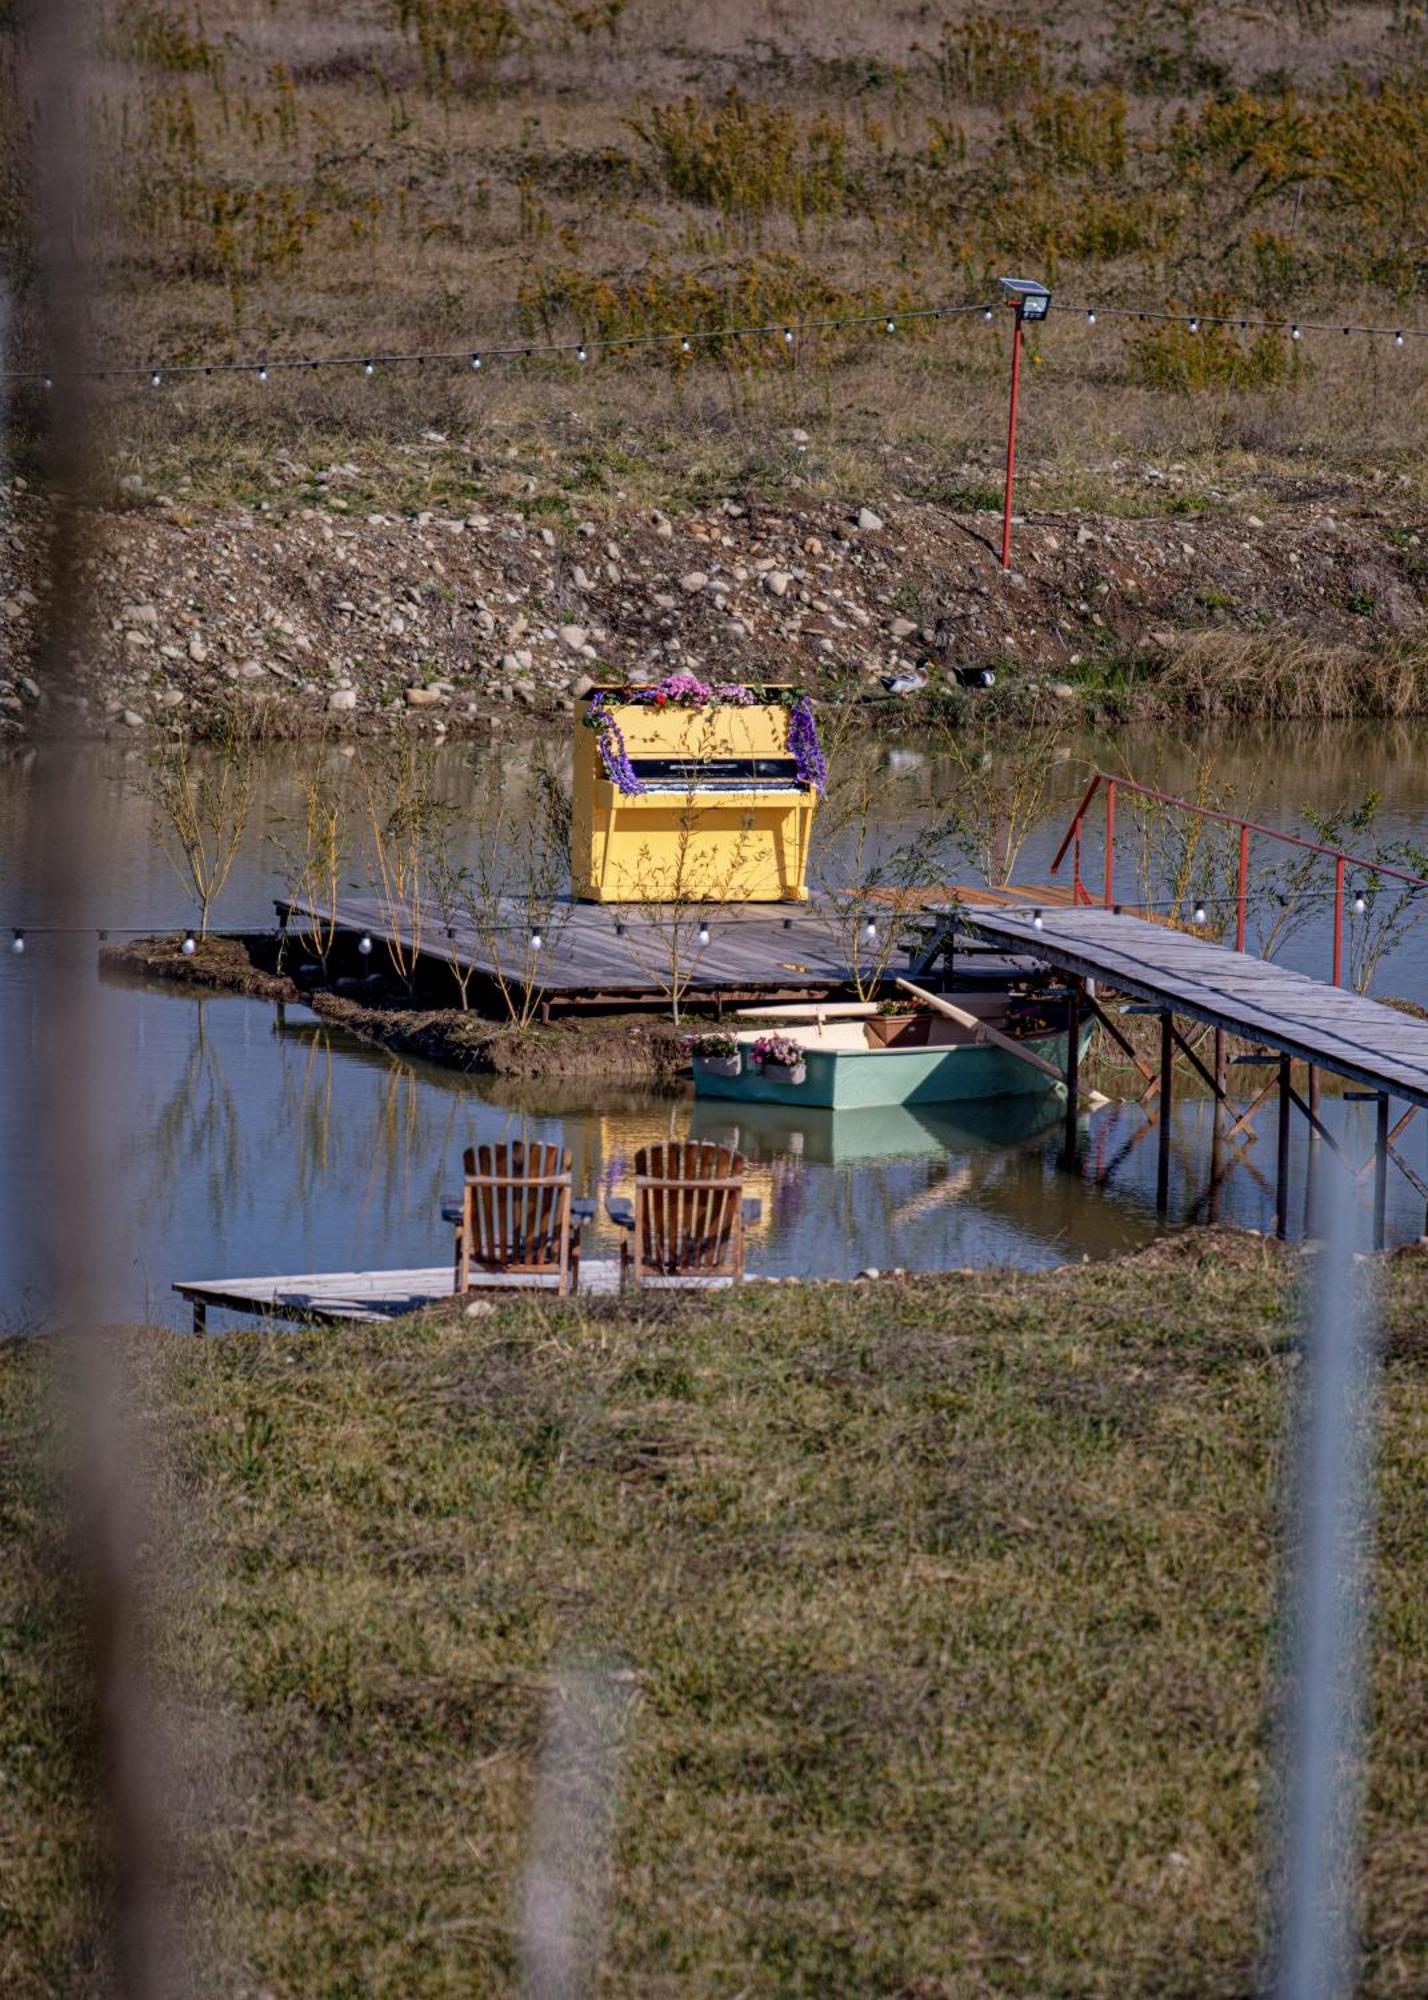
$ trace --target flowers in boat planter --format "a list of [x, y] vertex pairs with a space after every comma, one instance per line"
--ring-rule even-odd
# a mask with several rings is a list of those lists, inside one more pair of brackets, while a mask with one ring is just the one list
[[739, 1055], [739, 1043], [733, 1034], [720, 1031], [709, 1031], [689, 1038], [688, 1045], [693, 1056], [704, 1060], [735, 1057]]
[[793, 1069], [799, 1067], [805, 1060], [803, 1047], [795, 1038], [778, 1033], [760, 1036], [753, 1042], [751, 1052], [753, 1060], [759, 1066], [772, 1066]]

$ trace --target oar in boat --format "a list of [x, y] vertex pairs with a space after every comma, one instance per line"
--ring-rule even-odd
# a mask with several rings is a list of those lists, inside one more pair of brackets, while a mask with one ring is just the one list
[[[956, 1006], [944, 997], [921, 988], [906, 978], [897, 977], [897, 985], [974, 1034], [977, 1041], [994, 1045], [1042, 1072], [1064, 1087], [1067, 1082], [1065, 1072], [1035, 1052], [971, 1013]], [[1090, 1108], [1102, 1106], [1111, 1100], [1095, 1090], [1082, 1093]]]

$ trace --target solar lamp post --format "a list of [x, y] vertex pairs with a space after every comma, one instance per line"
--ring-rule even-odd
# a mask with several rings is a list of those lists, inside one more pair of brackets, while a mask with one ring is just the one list
[[1007, 446], [1000, 562], [1003, 570], [1010, 569], [1016, 436], [1023, 323], [1045, 321], [1051, 305], [1051, 291], [1038, 281], [1003, 277], [1000, 281], [1004, 303], [1014, 311]]

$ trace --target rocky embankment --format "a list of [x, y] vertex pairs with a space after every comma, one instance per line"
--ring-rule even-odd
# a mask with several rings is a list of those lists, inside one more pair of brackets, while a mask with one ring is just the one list
[[[206, 727], [236, 702], [271, 736], [381, 731], [400, 724], [432, 732], [483, 732], [517, 712], [566, 709], [590, 675], [647, 678], [685, 665], [718, 678], [795, 678], [824, 691], [879, 690], [879, 677], [930, 656], [932, 697], [959, 666], [996, 667], [999, 703], [1040, 692], [1095, 707], [1113, 681], [1153, 707], [1159, 676], [1180, 648], [1213, 636], [1300, 640], [1343, 656], [1397, 659], [1428, 646], [1428, 524], [1382, 508], [1301, 509], [1271, 521], [1243, 512], [1123, 517], [1033, 516], [1017, 529], [1014, 570], [1002, 574], [994, 557], [995, 519], [908, 500], [776, 506], [730, 496], [696, 513], [559, 520], [513, 511], [349, 517], [330, 509], [189, 512], [174, 503], [96, 514], [89, 566], [94, 616], [81, 697], [60, 724], [75, 734]], [[41, 618], [47, 507], [19, 481], [0, 500], [0, 735], [32, 731], [46, 702], [31, 656]]]

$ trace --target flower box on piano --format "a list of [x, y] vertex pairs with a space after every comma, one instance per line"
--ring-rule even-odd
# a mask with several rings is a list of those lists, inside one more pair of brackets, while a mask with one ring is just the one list
[[695, 706], [631, 699], [634, 689], [596, 688], [577, 706], [572, 807], [572, 881], [575, 897], [600, 902], [764, 902], [805, 900], [808, 843], [818, 790], [788, 743], [793, 710], [779, 689], [760, 687], [746, 692], [755, 698]]

